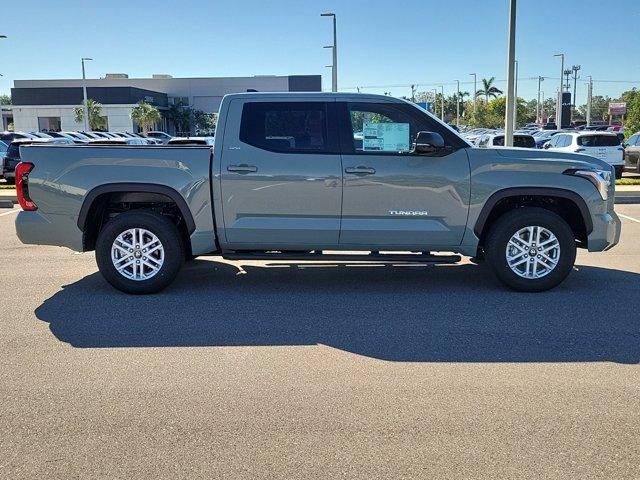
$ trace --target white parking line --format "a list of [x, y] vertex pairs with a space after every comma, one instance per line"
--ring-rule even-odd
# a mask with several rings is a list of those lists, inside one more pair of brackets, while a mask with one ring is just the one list
[[618, 216], [632, 221], [638, 223], [640, 223], [640, 220], [632, 217], [621, 214], [618, 213]]
[[19, 208], [15, 208], [12, 210], [7, 212], [1, 213], [0, 212], [0, 217], [12, 214], [21, 211], [21, 209]]

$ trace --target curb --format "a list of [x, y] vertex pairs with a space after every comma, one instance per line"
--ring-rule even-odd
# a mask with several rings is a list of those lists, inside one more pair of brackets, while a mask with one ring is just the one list
[[614, 203], [617, 204], [640, 204], [640, 196], [616, 196], [615, 199]]
[[15, 203], [10, 200], [0, 200], [0, 208], [13, 208], [14, 204]]

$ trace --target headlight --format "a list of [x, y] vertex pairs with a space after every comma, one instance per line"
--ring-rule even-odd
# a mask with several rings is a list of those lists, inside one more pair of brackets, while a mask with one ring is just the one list
[[608, 191], [611, 184], [611, 177], [612, 175], [610, 170], [588, 169], [590, 170], [572, 170], [574, 169], [563, 172], [566, 174], [582, 177], [590, 181], [597, 189], [602, 199], [606, 201], [608, 198]]

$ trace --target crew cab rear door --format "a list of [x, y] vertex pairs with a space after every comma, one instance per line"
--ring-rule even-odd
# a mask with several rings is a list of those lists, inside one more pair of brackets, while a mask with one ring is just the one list
[[339, 238], [342, 192], [342, 167], [336, 132], [335, 103], [332, 99], [306, 96], [287, 98], [269, 97], [231, 100], [224, 135], [221, 163], [221, 185], [225, 248], [236, 250], [243, 249], [308, 249], [337, 247]]
[[[416, 107], [404, 103], [373, 101], [352, 103], [338, 101], [341, 122], [339, 130], [344, 164], [343, 212], [340, 242], [342, 247], [368, 247], [382, 249], [410, 248], [423, 250], [459, 245], [462, 241], [466, 226], [470, 192], [470, 168], [466, 149], [468, 145], [453, 132]], [[446, 148], [434, 155], [422, 155], [412, 152], [412, 144], [419, 131], [432, 131], [444, 137]]]

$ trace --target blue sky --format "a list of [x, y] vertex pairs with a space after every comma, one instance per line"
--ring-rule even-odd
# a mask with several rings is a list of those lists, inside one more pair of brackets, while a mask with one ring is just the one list
[[[81, 56], [94, 57], [87, 71], [91, 78], [113, 72], [124, 72], [133, 77], [146, 77], [154, 73], [167, 73], [177, 76], [249, 76], [259, 74], [323, 74], [323, 88], [330, 89], [330, 50], [321, 47], [331, 43], [331, 21], [318, 15], [323, 11], [334, 11], [338, 18], [339, 89], [374, 86], [361, 91], [381, 93], [388, 90], [394, 95], [409, 95], [410, 88], [395, 85], [420, 84], [419, 91], [445, 83], [445, 94], [455, 91], [455, 79], [463, 81], [462, 90], [472, 90], [470, 72], [477, 72], [479, 77], [506, 78], [507, 0], [456, 1], [398, 0], [394, 2], [378, 0], [285, 0], [199, 1], [195, 0], [139, 2], [132, 0], [110, 0], [106, 2], [71, 0], [48, 1], [30, 0], [11, 3], [11, 21], [2, 22], [0, 33], [10, 37], [0, 42], [0, 92], [8, 93], [14, 79], [49, 78], [79, 78]], [[581, 76], [594, 76], [594, 94], [616, 95], [633, 86], [640, 87], [640, 34], [640, 6], [633, 0], [606, 2], [594, 0], [519, 0], [516, 54], [519, 64], [518, 94], [526, 98], [536, 97], [538, 75], [558, 78], [560, 66], [553, 53], [565, 52], [567, 64], [582, 64]], [[558, 80], [542, 82], [547, 98], [557, 88]], [[578, 104], [585, 102], [586, 86], [579, 82]]]

